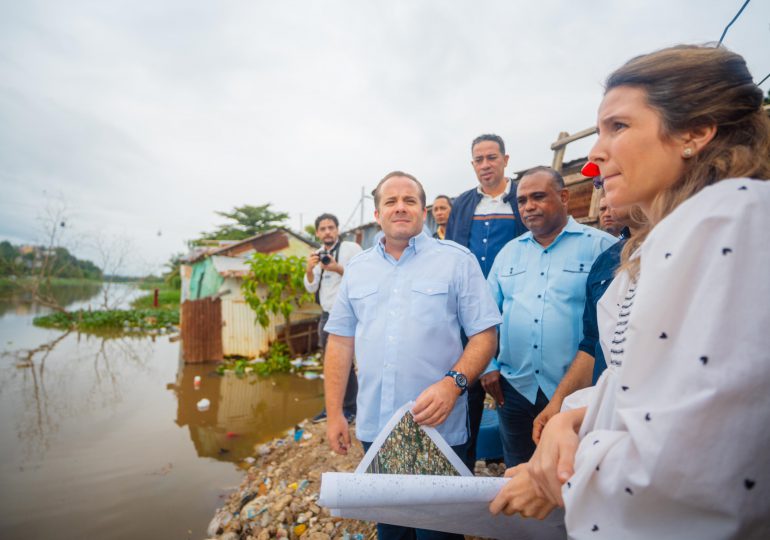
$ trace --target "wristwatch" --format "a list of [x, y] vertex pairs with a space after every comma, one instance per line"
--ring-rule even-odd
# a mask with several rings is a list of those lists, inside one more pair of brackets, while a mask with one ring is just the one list
[[467, 390], [468, 382], [467, 377], [463, 374], [456, 371], [450, 370], [444, 375], [453, 378], [456, 385], [461, 390], [460, 395], [463, 395]]

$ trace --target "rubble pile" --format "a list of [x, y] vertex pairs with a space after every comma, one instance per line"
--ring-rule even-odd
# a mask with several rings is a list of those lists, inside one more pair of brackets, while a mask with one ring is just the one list
[[[247, 458], [248, 471], [239, 488], [231, 494], [224, 506], [217, 511], [208, 528], [208, 537], [220, 540], [265, 540], [277, 538], [312, 540], [371, 540], [377, 537], [374, 523], [331, 517], [328, 511], [317, 504], [320, 488], [320, 479], [323, 472], [352, 472], [363, 457], [361, 445], [355, 440], [347, 456], [339, 456], [331, 451], [326, 439], [325, 423], [315, 425], [306, 421], [298, 425], [284, 437], [256, 447], [254, 457]], [[504, 464], [478, 462], [475, 468], [476, 476], [503, 476], [505, 469]]]
[[327, 540], [339, 538], [346, 540], [369, 540], [376, 537], [376, 529], [373, 523], [331, 517], [328, 510], [318, 506], [321, 474], [329, 471], [352, 472], [363, 457], [362, 447], [355, 441], [347, 456], [339, 456], [331, 451], [326, 440], [325, 423], [315, 425], [305, 421], [289, 432], [287, 436], [255, 448], [255, 457], [246, 459], [251, 465], [238, 490], [231, 494], [223, 508], [219, 509], [209, 525], [208, 536], [222, 540], [265, 540], [277, 538], [312, 540]]

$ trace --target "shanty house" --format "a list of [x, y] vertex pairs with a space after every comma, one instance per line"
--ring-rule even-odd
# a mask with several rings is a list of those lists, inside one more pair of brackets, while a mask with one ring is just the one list
[[[266, 352], [270, 342], [276, 338], [276, 327], [285, 324], [281, 315], [271, 317], [269, 327], [263, 328], [256, 322], [254, 312], [247, 304], [241, 292], [242, 281], [249, 271], [247, 261], [253, 253], [275, 253], [303, 258], [318, 247], [315, 243], [287, 229], [278, 228], [239, 241], [195, 251], [182, 266], [182, 307], [181, 322], [184, 358], [186, 362], [198, 362], [220, 360], [225, 356], [257, 357]], [[320, 308], [312, 303], [303, 306], [292, 313], [292, 323], [302, 321], [313, 322], [320, 314]], [[303, 349], [313, 348], [310, 342]], [[309, 331], [307, 338], [311, 341], [313, 337]]]

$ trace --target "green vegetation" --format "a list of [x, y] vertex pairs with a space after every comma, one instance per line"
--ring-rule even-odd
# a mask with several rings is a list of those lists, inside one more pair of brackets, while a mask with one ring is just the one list
[[41, 276], [47, 279], [64, 278], [99, 280], [103, 278], [102, 272], [94, 263], [76, 258], [66, 248], [60, 247], [47, 248], [40, 246], [15, 246], [6, 240], [0, 243], [0, 276], [7, 277], [13, 276], [22, 277]]
[[145, 290], [152, 291], [157, 288], [160, 289], [164, 289], [168, 288], [164, 281], [156, 278], [152, 280], [145, 280], [141, 281], [137, 284], [137, 288], [141, 290]]
[[[285, 257], [280, 255], [272, 254], [254, 253], [248, 264], [251, 272], [243, 279], [242, 289], [245, 300], [255, 313], [257, 322], [264, 328], [269, 327], [270, 315], [281, 314], [284, 318], [284, 341], [290, 344], [289, 334], [290, 330], [290, 316], [294, 309], [313, 300], [313, 295], [307, 292], [304, 286], [303, 276], [305, 272], [305, 260], [296, 256]], [[293, 352], [289, 344], [289, 352]]]
[[285, 344], [278, 342], [271, 343], [271, 345], [266, 358], [262, 361], [254, 361], [244, 358], [235, 358], [227, 359], [217, 366], [217, 372], [221, 375], [230, 370], [234, 371], [238, 376], [244, 375], [249, 368], [259, 375], [267, 375], [278, 372], [288, 372], [291, 367], [288, 353], [288, 349]]
[[181, 279], [180, 268], [185, 259], [186, 255], [183, 253], [178, 253], [171, 256], [165, 264], [167, 270], [163, 274], [163, 280], [166, 287], [179, 290], [182, 282]]
[[220, 375], [229, 370], [235, 371], [236, 375], [243, 376], [250, 367], [256, 374], [264, 376], [276, 373], [285, 373], [290, 371], [292, 367], [291, 362], [291, 357], [287, 345], [282, 342], [276, 341], [271, 344], [267, 355], [264, 361], [252, 361], [244, 358], [230, 359], [222, 363], [217, 366], [217, 371]]
[[118, 330], [141, 331], [163, 329], [179, 324], [179, 311], [156, 309], [136, 310], [79, 311], [71, 312], [59, 312], [37, 317], [33, 321], [36, 326], [65, 330], [74, 329], [85, 332], [112, 331]]
[[[181, 293], [179, 289], [159, 288], [159, 304], [157, 308], [167, 310], [178, 310], [181, 297]], [[131, 306], [135, 309], [148, 309], [153, 308], [154, 290], [150, 294], [144, 295], [132, 301]]]
[[215, 213], [234, 222], [219, 226], [215, 231], [202, 233], [200, 238], [190, 242], [191, 246], [205, 245], [208, 241], [229, 240], [241, 240], [283, 225], [289, 217], [288, 213], [270, 211], [270, 203], [258, 206], [246, 205], [234, 208], [231, 212], [217, 212]]

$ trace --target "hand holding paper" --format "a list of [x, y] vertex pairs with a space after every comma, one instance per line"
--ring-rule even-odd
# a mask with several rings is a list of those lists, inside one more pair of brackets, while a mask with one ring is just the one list
[[[409, 402], [396, 412], [374, 441], [354, 473], [323, 473], [319, 504], [329, 508], [334, 516], [491, 538], [526, 540], [563, 540], [566, 536], [563, 521], [563, 511], [556, 509], [548, 514], [552, 507], [526, 494], [527, 475], [516, 475], [514, 484], [504, 478], [474, 477], [434, 427], [418, 426], [409, 411], [415, 403]], [[489, 511], [490, 503], [497, 496], [507, 506], [510, 495], [522, 508], [519, 513], [540, 517], [549, 514], [543, 521], [516, 516], [494, 515]]]
[[452, 379], [448, 377], [444, 377], [443, 379], [425, 389], [418, 397], [412, 410], [415, 422], [421, 425], [432, 427], [439, 425], [444, 422], [452, 411], [459, 394], [459, 390]]

